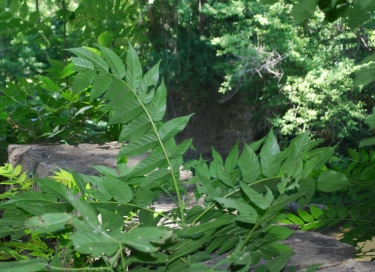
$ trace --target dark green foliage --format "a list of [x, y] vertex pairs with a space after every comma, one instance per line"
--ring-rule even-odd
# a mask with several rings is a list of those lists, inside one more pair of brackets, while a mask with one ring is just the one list
[[[359, 255], [365, 256], [368, 252], [363, 252], [359, 244], [367, 241], [371, 241], [374, 235], [373, 227], [375, 220], [373, 195], [375, 190], [373, 182], [375, 175], [374, 167], [375, 163], [375, 154], [373, 150], [362, 149], [358, 152], [349, 148], [350, 159], [340, 160], [333, 164], [332, 168], [338, 172], [331, 172], [340, 175], [340, 179], [346, 178], [351, 184], [345, 187], [337, 195], [342, 197], [334, 203], [328, 199], [325, 210], [315, 206], [310, 206], [310, 213], [303, 211], [298, 211], [298, 216], [290, 214], [285, 222], [292, 222], [300, 226], [302, 230], [309, 230], [332, 226], [340, 224], [345, 231], [340, 241], [356, 246]], [[324, 172], [324, 175], [330, 175], [331, 170]]]
[[92, 86], [93, 90], [90, 95], [90, 90], [82, 89], [73, 94], [71, 90], [72, 85], [80, 85], [80, 81], [89, 81], [93, 74], [88, 72], [79, 74], [73, 83], [72, 76], [76, 71], [72, 69], [74, 61], [68, 65], [69, 52], [62, 50], [70, 46], [90, 45], [96, 42], [116, 48], [127, 46], [127, 41], [142, 41], [142, 28], [135, 23], [137, 16], [137, 7], [127, 1], [116, 1], [116, 5], [111, 1], [80, 1], [78, 6], [68, 1], [13, 1], [2, 1], [0, 8], [0, 33], [2, 40], [0, 51], [2, 58], [0, 65], [0, 134], [1, 161], [6, 160], [5, 150], [8, 143], [27, 143], [56, 142], [75, 143], [85, 141], [92, 141], [99, 142], [117, 139], [119, 131], [118, 126], [110, 126], [101, 120], [108, 115], [108, 111], [103, 110], [103, 99], [97, 91], [106, 87], [106, 83], [99, 76]]
[[[213, 149], [213, 160], [209, 164], [201, 159], [195, 162], [196, 175], [190, 180], [196, 187], [195, 197], [204, 199], [204, 206], [197, 205], [188, 210], [181, 194], [182, 181], [178, 181], [183, 154], [190, 146], [190, 140], [177, 145], [173, 137], [184, 129], [191, 115], [176, 118], [166, 122], [161, 121], [165, 113], [166, 91], [163, 81], [159, 80], [158, 63], [143, 75], [138, 57], [132, 47], [128, 50], [125, 65], [113, 51], [98, 45], [99, 51], [88, 48], [74, 48], [69, 50], [78, 56], [73, 61], [75, 70], [79, 70], [73, 85], [73, 94], [87, 88], [98, 77], [105, 82], [110, 82], [101, 92], [108, 101], [105, 107], [111, 112], [109, 123], [124, 125], [120, 142], [125, 142], [119, 154], [118, 172], [101, 166], [95, 167], [103, 176], [92, 177], [72, 172], [79, 194], [75, 195], [63, 184], [47, 179], [37, 180], [40, 192], [30, 191], [11, 197], [0, 205], [5, 212], [0, 222], [2, 227], [1, 238], [10, 235], [12, 240], [21, 238], [27, 233], [31, 233], [34, 240], [45, 236], [56, 239], [59, 245], [54, 257], [44, 255], [35, 260], [29, 256], [29, 261], [14, 263], [31, 271], [39, 271], [43, 268], [69, 268], [68, 261], [74, 258], [73, 267], [94, 269], [98, 265], [112, 271], [122, 271], [126, 269], [161, 269], [170, 271], [196, 269], [209, 269], [201, 263], [216, 254], [229, 253], [228, 257], [216, 265], [227, 264], [234, 270], [246, 271], [263, 259], [267, 261], [262, 267], [271, 271], [281, 271], [293, 253], [289, 248], [278, 243], [289, 236], [293, 231], [275, 224], [285, 217], [279, 213], [289, 204], [297, 201], [301, 207], [308, 203], [315, 188], [341, 189], [345, 184], [345, 177], [333, 171], [324, 171], [324, 165], [332, 153], [332, 149], [314, 149], [314, 145], [310, 144], [306, 133], [295, 138], [287, 149], [281, 151], [272, 130], [262, 141], [246, 146], [241, 153], [236, 145], [225, 160]], [[160, 212], [149, 207], [159, 193], [166, 193], [176, 204], [176, 208]], [[127, 156], [147, 155], [137, 166], [126, 167]], [[80, 73], [93, 73], [93, 80], [76, 80]], [[8, 263], [0, 264], [1, 271], [11, 271]], [[327, 172], [330, 177], [322, 188], [321, 180], [326, 178]], [[98, 258], [98, 262], [92, 262], [92, 258]], [[168, 227], [173, 222], [174, 228]], [[133, 127], [130, 132], [127, 126]]]

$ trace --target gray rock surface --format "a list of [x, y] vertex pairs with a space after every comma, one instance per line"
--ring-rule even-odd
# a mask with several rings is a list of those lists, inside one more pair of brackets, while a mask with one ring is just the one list
[[[22, 165], [22, 171], [26, 171], [31, 174], [39, 178], [43, 178], [54, 175], [53, 171], [58, 171], [58, 168], [73, 170], [73, 171], [88, 175], [96, 175], [100, 174], [91, 166], [101, 165], [117, 169], [117, 156], [121, 146], [115, 142], [110, 142], [102, 144], [87, 144], [83, 143], [76, 146], [72, 145], [59, 144], [55, 145], [21, 145], [17, 144], [9, 145], [8, 150], [8, 162], [14, 165]], [[169, 210], [175, 207], [174, 202], [168, 197], [162, 195], [160, 199], [154, 202], [154, 207], [158, 210]], [[187, 195], [183, 196], [186, 200], [186, 204], [190, 206], [196, 203], [193, 194], [194, 187], [189, 186]], [[148, 155], [133, 157], [128, 158], [128, 166], [134, 166]], [[180, 180], [187, 180], [192, 176], [191, 172], [180, 170]]]
[[[16, 165], [22, 164], [23, 170], [34, 173], [40, 178], [46, 177], [52, 174], [58, 168], [68, 169], [89, 175], [97, 175], [98, 173], [90, 166], [97, 165], [101, 165], [116, 168], [116, 157], [119, 151], [120, 146], [116, 145], [116, 142], [101, 144], [79, 144], [78, 146], [62, 145], [10, 145], [8, 149], [8, 159], [11, 164]], [[353, 259], [355, 256], [355, 251], [354, 247], [338, 242], [335, 238], [314, 232], [310, 232], [296, 231], [292, 236], [283, 242], [295, 250], [295, 255], [291, 258], [284, 272], [295, 271], [303, 271], [311, 265], [317, 263], [322, 264], [318, 271], [337, 272], [368, 272], [375, 271], [375, 263], [365, 262], [359, 262]], [[175, 206], [167, 198], [163, 198], [155, 204], [155, 208], [161, 210], [171, 209]], [[144, 157], [129, 158], [128, 165], [134, 165], [141, 161]], [[205, 263], [211, 266], [227, 255], [221, 255]], [[192, 174], [184, 170], [181, 174], [181, 179], [188, 179]], [[189, 193], [184, 197], [193, 199], [191, 187]], [[228, 269], [228, 267], [220, 267], [219, 269]], [[294, 266], [295, 270], [290, 269]]]
[[[98, 144], [78, 144], [78, 146], [61, 144], [62, 145], [19, 145], [17, 144], [9, 145], [8, 150], [8, 162], [14, 165], [22, 165], [22, 170], [30, 172], [40, 178], [43, 178], [53, 174], [58, 168], [68, 169], [89, 175], [98, 175], [97, 171], [91, 166], [100, 165], [116, 168], [116, 157], [118, 154], [120, 147], [116, 142], [108, 142], [110, 143]], [[130, 158], [128, 164], [130, 166], [137, 164], [143, 157], [137, 157], [135, 158]]]
[[[314, 264], [322, 264], [321, 269], [331, 267], [339, 266], [340, 264], [348, 259], [354, 258], [356, 253], [354, 247], [340, 242], [333, 237], [328, 236], [315, 232], [296, 231], [296, 232], [283, 242], [295, 251], [295, 253], [289, 261], [287, 267], [293, 267], [298, 271], [306, 268]], [[289, 271], [287, 268], [285, 271]]]

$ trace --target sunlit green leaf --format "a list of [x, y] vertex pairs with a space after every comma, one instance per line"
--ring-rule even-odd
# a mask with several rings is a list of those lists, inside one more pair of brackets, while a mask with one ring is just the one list
[[159, 71], [160, 61], [155, 65], [143, 76], [140, 87], [138, 93], [139, 96], [142, 102], [145, 104], [149, 103], [152, 99], [154, 95], [154, 91], [153, 90], [149, 90], [150, 87], [156, 87], [159, 77]]
[[238, 142], [237, 142], [230, 152], [228, 156], [225, 161], [225, 169], [229, 172], [233, 171], [235, 168], [237, 164], [239, 157]]
[[325, 215], [323, 210], [318, 207], [314, 206], [315, 205], [310, 205], [310, 211], [312, 216], [316, 219], [321, 220], [325, 218]]
[[114, 110], [113, 113], [110, 118], [109, 123], [110, 125], [120, 123], [125, 124], [134, 119], [138, 116], [143, 112], [143, 108], [142, 107], [137, 100], [133, 99], [132, 100], [124, 101], [122, 107]]
[[92, 70], [88, 70], [80, 72], [74, 77], [72, 88], [73, 91], [73, 95], [80, 94], [88, 88], [94, 80], [96, 76], [96, 72]]
[[267, 209], [271, 204], [274, 199], [272, 192], [268, 187], [266, 187], [267, 191], [265, 195], [263, 197], [263, 195], [252, 188], [245, 183], [244, 182], [240, 182], [240, 184], [242, 191], [246, 194], [250, 201], [260, 208], [263, 209]]
[[125, 75], [125, 67], [122, 61], [113, 51], [108, 48], [102, 46], [98, 46], [104, 58], [108, 64], [111, 69], [112, 74], [116, 77], [120, 79], [122, 79]]
[[238, 165], [240, 168], [242, 174], [243, 180], [246, 183], [251, 183], [257, 180], [261, 173], [260, 165], [258, 159], [258, 158], [255, 153], [249, 146], [245, 144], [244, 147], [243, 151], [238, 161]]
[[92, 51], [86, 48], [72, 48], [67, 50], [73, 53], [79, 57], [86, 60], [94, 62], [100, 70], [107, 72], [108, 72], [109, 68], [108, 64], [99, 56]]
[[167, 240], [173, 236], [172, 230], [164, 228], [156, 227], [141, 227], [134, 229], [128, 233], [123, 234], [121, 237], [121, 241], [127, 245], [143, 252], [154, 252], [158, 249], [153, 245], [158, 244], [164, 244]]
[[99, 45], [104, 46], [109, 46], [111, 43], [113, 39], [113, 33], [108, 31], [104, 31], [106, 32], [101, 33], [98, 38], [98, 41]]
[[142, 176], [147, 174], [154, 170], [166, 162], [166, 159], [164, 154], [158, 152], [152, 151], [149, 156], [144, 159], [137, 164], [131, 173], [132, 176]]
[[253, 222], [254, 223], [258, 220], [258, 215], [255, 209], [250, 205], [244, 202], [237, 200], [233, 199], [221, 198], [215, 198], [215, 199], [219, 204], [225, 208], [231, 208], [237, 210], [241, 215], [246, 216], [248, 217], [249, 221]]
[[126, 203], [130, 202], [132, 200], [133, 196], [132, 192], [129, 186], [124, 182], [116, 178], [107, 176], [103, 182], [104, 186], [106, 189], [112, 196], [115, 200], [119, 202]]
[[172, 137], [183, 130], [191, 117], [193, 114], [190, 115], [181, 117], [179, 117], [175, 118], [167, 122], [160, 128], [158, 132], [159, 136], [162, 140], [163, 141], [165, 141]]
[[26, 272], [24, 271], [32, 272], [47, 271], [48, 263], [46, 259], [39, 258], [35, 258], [35, 259], [24, 260], [18, 261], [17, 262], [13, 261], [0, 262], [0, 270], [3, 272]]
[[167, 94], [166, 89], [164, 84], [164, 80], [162, 80], [162, 82], [159, 87], [158, 87], [152, 100], [149, 104], [146, 105], [146, 109], [147, 109], [153, 121], [161, 121], [163, 118], [165, 114], [166, 110], [166, 98]]
[[267, 137], [263, 146], [260, 153], [261, 168], [264, 176], [269, 177], [276, 175], [279, 170], [280, 170], [280, 166], [281, 164], [277, 155], [280, 153], [280, 149], [276, 139], [272, 130], [271, 130]]
[[302, 0], [304, 1], [300, 1], [293, 5], [292, 13], [295, 23], [300, 23], [307, 19], [312, 15], [316, 8], [317, 4], [317, 0]]
[[26, 18], [26, 17], [28, 14], [28, 8], [27, 3], [28, 2], [24, 1], [20, 8], [19, 13], [21, 18]]
[[126, 60], [126, 64], [127, 68], [126, 73], [126, 81], [132, 89], [137, 90], [141, 82], [142, 78], [142, 69], [141, 64], [139, 60], [139, 58], [131, 44], [129, 42], [129, 47]]
[[106, 73], [100, 72], [96, 77], [92, 85], [92, 88], [90, 94], [90, 100], [92, 100], [98, 97], [104, 93], [109, 87], [112, 81], [112, 76]]
[[68, 214], [64, 213], [47, 213], [39, 216], [35, 216], [26, 221], [26, 225], [34, 234], [50, 233], [61, 230], [71, 219], [72, 221], [72, 216]]
[[317, 188], [322, 191], [325, 192], [332, 192], [337, 191], [341, 189], [350, 184], [347, 178], [344, 174], [334, 171], [330, 170], [324, 171], [326, 172], [321, 173], [318, 179], [317, 184]]

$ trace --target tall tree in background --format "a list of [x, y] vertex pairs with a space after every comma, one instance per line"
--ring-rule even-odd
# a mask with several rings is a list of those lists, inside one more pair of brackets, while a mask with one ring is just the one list
[[[366, 27], [350, 29], [347, 22], [341, 19], [323, 23], [326, 16], [314, 6], [306, 11], [299, 4], [294, 6], [286, 3], [276, 3], [270, 6], [265, 6], [259, 1], [208, 1], [204, 8], [207, 15], [220, 22], [216, 35], [211, 37], [212, 44], [218, 48], [217, 53], [226, 57], [226, 61], [221, 65], [227, 72], [219, 90], [229, 98], [240, 91], [249, 102], [254, 104], [254, 110], [263, 118], [258, 121], [259, 125], [268, 124], [268, 120], [279, 129], [282, 135], [292, 135], [309, 129], [315, 137], [325, 139], [327, 144], [351, 140], [357, 141], [361, 124], [373, 102], [372, 91], [354, 84], [354, 72], [361, 67], [357, 63], [371, 52], [374, 43], [372, 39], [373, 17]], [[301, 23], [296, 25], [294, 19]], [[313, 1], [302, 1], [306, 4]], [[302, 18], [299, 14], [307, 15]]]
[[[68, 95], [71, 82], [67, 60], [70, 56], [63, 48], [81, 46], [92, 46], [96, 43], [109, 46], [118, 53], [127, 49], [129, 39], [140, 53], [142, 64], [147, 68], [160, 59], [162, 72], [169, 90], [169, 105], [174, 116], [183, 112], [195, 112], [205, 107], [213, 100], [227, 101], [237, 95], [252, 106], [253, 126], [259, 138], [273, 125], [286, 137], [309, 129], [315, 137], [326, 139], [326, 144], [355, 141], [361, 136], [361, 123], [374, 104], [371, 85], [356, 84], [354, 74], [357, 70], [357, 82], [366, 83], [363, 79], [371, 72], [372, 63], [365, 65], [359, 62], [371, 53], [374, 45], [374, 19], [370, 11], [374, 9], [372, 2], [367, 0], [347, 1], [328, 1], [308, 0], [296, 2], [292, 1], [262, 0], [246, 1], [181, 0], [93, 1], [84, 0], [76, 1], [54, 0], [47, 1], [17, 0], [2, 0], [0, 4], [0, 34], [2, 38], [0, 52], [3, 58], [0, 64], [0, 82], [8, 85], [3, 91], [7, 98], [0, 103], [2, 126], [0, 130], [2, 137], [12, 141], [22, 142], [69, 139], [79, 136], [80, 141], [89, 139], [88, 135], [69, 130], [62, 123], [80, 119], [81, 129], [90, 124], [98, 124], [101, 116], [99, 100], [90, 101], [86, 92], [78, 99]], [[12, 94], [19, 92], [21, 104], [14, 101]], [[28, 78], [20, 85], [16, 78]], [[52, 81], [56, 86], [47, 84], [45, 77]], [[68, 109], [62, 107], [64, 100], [68, 102]], [[5, 108], [11, 108], [12, 114], [5, 112]], [[113, 131], [102, 138], [110, 137]]]

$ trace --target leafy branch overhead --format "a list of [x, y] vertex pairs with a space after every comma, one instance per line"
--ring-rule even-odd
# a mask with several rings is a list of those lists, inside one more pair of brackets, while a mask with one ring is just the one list
[[[356, 28], [360, 26], [371, 18], [371, 12], [375, 12], [375, 3], [371, 0], [359, 0], [355, 1], [345, 0], [302, 0], [298, 1], [285, 1], [293, 4], [292, 14], [294, 18], [295, 23], [300, 23], [304, 21], [309, 18], [315, 11], [318, 7], [325, 15], [325, 22], [333, 22], [341, 18], [343, 22], [347, 23], [350, 28]], [[267, 4], [273, 4], [281, 1], [279, 0], [262, 0], [262, 3]]]
[[[126, 61], [126, 69], [122, 61], [111, 49], [98, 45], [100, 53], [96, 49], [86, 48], [67, 49], [79, 57], [72, 59], [78, 72], [73, 82], [73, 93], [78, 94], [93, 84], [91, 94], [95, 97], [103, 95], [104, 99], [110, 101], [105, 107], [112, 112], [108, 124], [121, 124], [126, 125], [119, 138], [119, 142], [128, 142], [121, 150], [119, 156], [124, 157], [141, 155], [151, 150], [151, 154], [129, 173], [120, 177], [123, 180], [130, 180], [149, 173], [156, 171], [155, 175], [159, 173], [165, 173], [165, 169], [168, 168], [177, 194], [178, 203], [181, 208], [180, 213], [182, 222], [184, 225], [183, 205], [178, 188], [176, 175], [182, 162], [182, 155], [190, 146], [191, 141], [186, 141], [178, 147], [172, 137], [184, 129], [191, 116], [180, 117], [166, 123], [162, 122], [166, 108], [166, 90], [163, 79], [159, 84], [159, 62], [143, 76], [141, 66], [138, 56], [130, 43]], [[145, 166], [147, 170], [141, 168]]]

